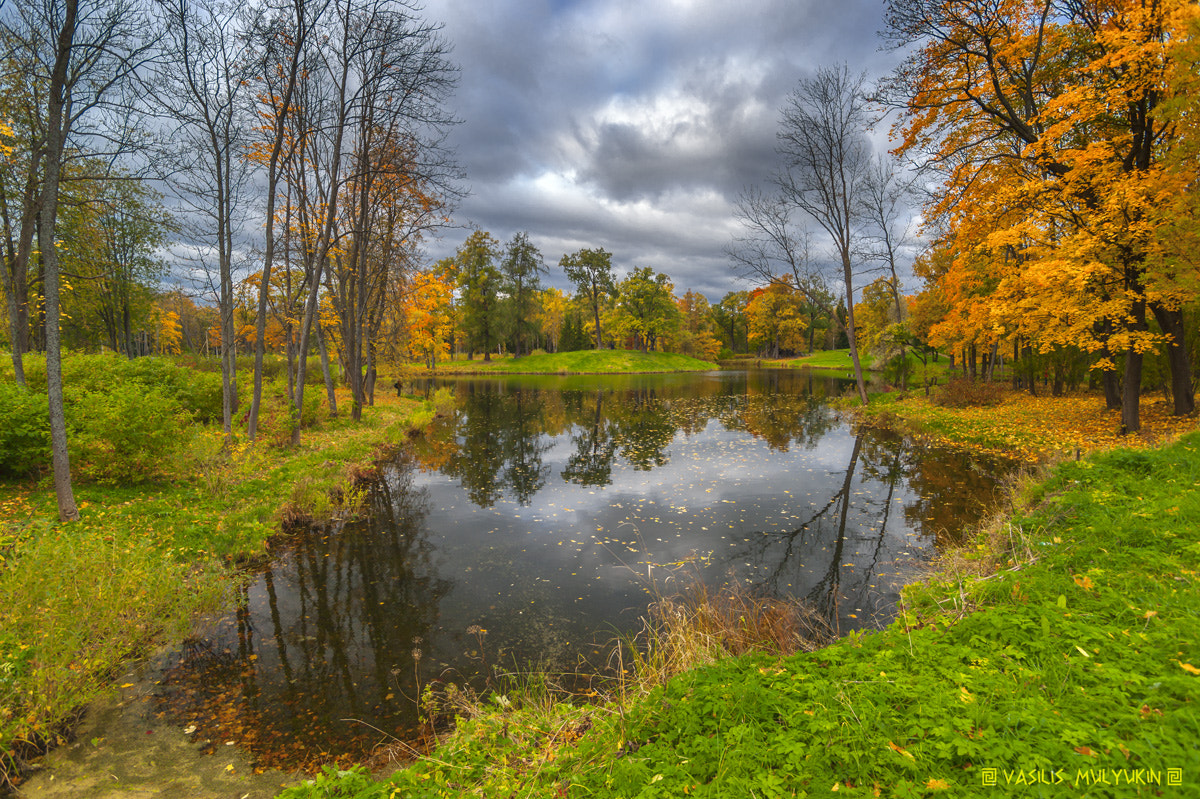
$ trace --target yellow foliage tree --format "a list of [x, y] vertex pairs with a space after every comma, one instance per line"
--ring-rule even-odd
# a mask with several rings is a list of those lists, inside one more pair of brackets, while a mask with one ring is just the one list
[[[943, 173], [943, 188], [926, 215], [942, 227], [951, 262], [939, 281], [952, 318], [939, 326], [941, 337], [966, 340], [1026, 337], [1044, 351], [1071, 344], [1096, 353], [1095, 366], [1114, 372], [1116, 352], [1124, 357], [1123, 427], [1138, 430], [1142, 358], [1149, 349], [1166, 345], [1176, 414], [1194, 410], [1181, 307], [1189, 295], [1175, 272], [1164, 267], [1155, 192], [1162, 184], [1163, 158], [1177, 142], [1177, 125], [1162, 103], [1171, 96], [1170, 76], [1181, 45], [1178, 32], [1195, 14], [1186, 0], [1088, 0], [1062, 5], [1032, 0], [891, 0], [888, 10], [889, 31], [897, 42], [916, 46], [891, 85], [891, 94], [907, 111], [900, 149], [910, 155], [921, 153]], [[1147, 324], [1151, 312], [1160, 330]]]
[[783, 350], [799, 351], [804, 345], [804, 332], [807, 328], [807, 323], [803, 317], [803, 296], [786, 281], [777, 281], [764, 288], [754, 290], [746, 307], [750, 343], [766, 351], [769, 357], [778, 357]]
[[409, 289], [404, 298], [403, 311], [407, 324], [409, 354], [413, 357], [422, 360], [432, 369], [436, 368], [437, 359], [448, 354], [447, 340], [452, 328], [451, 304], [453, 293], [453, 283], [446, 277], [433, 272], [420, 272], [412, 277]]

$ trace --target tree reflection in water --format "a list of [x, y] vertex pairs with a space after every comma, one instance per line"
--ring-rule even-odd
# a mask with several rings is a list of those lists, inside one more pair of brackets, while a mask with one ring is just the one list
[[679, 576], [664, 564], [692, 563], [709, 586], [733, 582], [762, 595], [804, 597], [840, 630], [885, 621], [913, 564], [930, 556], [940, 535], [953, 534], [989, 504], [997, 466], [919, 447], [875, 430], [851, 430], [824, 401], [844, 387], [797, 371], [688, 375], [463, 379], [453, 381], [459, 411], [410, 448], [412, 463], [397, 462], [372, 491], [366, 520], [314, 531], [286, 546], [243, 592], [238, 611], [177, 652], [167, 685], [171, 705], [208, 726], [211, 739], [247, 743], [267, 764], [358, 755], [388, 734], [403, 737], [417, 725], [415, 699], [431, 680], [477, 680], [482, 665], [573, 669], [582, 657], [600, 661], [603, 643], [634, 627], [655, 592], [668, 593], [675, 584], [654, 583], [656, 575]]
[[379, 743], [382, 733], [410, 738], [417, 721], [411, 703], [420, 694], [420, 662], [437, 620], [437, 606], [453, 584], [439, 576], [425, 525], [429, 504], [427, 493], [411, 486], [412, 470], [401, 465], [370, 487], [367, 519], [355, 523], [330, 525], [290, 539], [253, 580], [241, 584], [236, 611], [189, 640], [172, 659], [162, 681], [169, 707], [200, 724], [201, 734], [215, 742], [235, 741], [254, 752], [262, 765], [290, 767], [300, 763], [359, 758]]

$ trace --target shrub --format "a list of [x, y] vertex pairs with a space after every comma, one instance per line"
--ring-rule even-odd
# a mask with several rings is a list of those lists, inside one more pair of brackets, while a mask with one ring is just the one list
[[50, 443], [48, 421], [47, 396], [43, 393], [38, 393], [9, 382], [0, 382], [0, 474], [11, 476], [25, 476], [43, 467], [49, 461]]
[[936, 404], [946, 407], [960, 408], [993, 406], [999, 403], [1003, 396], [1003, 388], [1000, 384], [959, 378], [955, 378], [942, 387], [935, 396], [934, 400]]
[[[294, 426], [287, 394], [286, 374], [274, 380], [264, 383], [262, 401], [259, 420], [260, 434], [276, 446], [289, 446]], [[322, 420], [321, 407], [322, 409], [323, 388], [310, 386], [306, 384], [303, 403], [302, 430], [319, 426]], [[247, 413], [249, 409], [248, 403], [244, 409]]]
[[[64, 359], [63, 370], [64, 387], [67, 392], [108, 393], [114, 387], [131, 383], [161, 392], [175, 399], [183, 409], [193, 413], [198, 421], [209, 422], [220, 419], [222, 412], [221, 381], [219, 374], [208, 373], [177, 365], [169, 358], [150, 356], [131, 359], [112, 353], [105, 354], [69, 355]], [[45, 391], [45, 375], [43, 367], [38, 373], [38, 389]], [[34, 378], [27, 372], [30, 385], [34, 387]]]
[[67, 416], [71, 431], [72, 458], [81, 476], [101, 482], [134, 483], [155, 477], [166, 467], [184, 439], [183, 430], [186, 415], [177, 400], [161, 390], [133, 383], [121, 383], [103, 393], [95, 391], [72, 391]]
[[442, 416], [449, 416], [453, 415], [456, 409], [456, 403], [454, 393], [449, 387], [443, 387], [436, 390], [432, 399], [434, 409], [437, 415]]

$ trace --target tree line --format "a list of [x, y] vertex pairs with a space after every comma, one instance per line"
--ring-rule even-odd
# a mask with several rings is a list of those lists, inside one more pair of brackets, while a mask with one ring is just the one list
[[[1186, 0], [1017, 0], [888, 0], [884, 38], [905, 57], [895, 72], [872, 85], [843, 66], [822, 68], [799, 82], [781, 113], [778, 137], [782, 165], [768, 186], [743, 193], [736, 210], [743, 231], [728, 248], [737, 271], [764, 287], [785, 283], [823, 307], [840, 295], [847, 310], [843, 324], [859, 376], [858, 346], [865, 341], [893, 356], [942, 350], [958, 361], [967, 379], [993, 379], [999, 363], [1010, 365], [1015, 386], [1033, 390], [1049, 381], [1055, 394], [1084, 379], [1103, 389], [1108, 409], [1120, 410], [1123, 430], [1138, 430], [1141, 394], [1162, 387], [1176, 415], [1193, 413], [1197, 335], [1196, 269], [1197, 83], [1195, 69], [1200, 9]], [[867, 134], [882, 123], [891, 124], [893, 153], [875, 154]], [[919, 292], [905, 298], [897, 264], [914, 256]], [[909, 231], [910, 208], [917, 209], [921, 230]], [[863, 312], [871, 316], [870, 331], [857, 331]]]
[[181, 300], [150, 297], [163, 268], [160, 255], [170, 233], [172, 255], [205, 290], [220, 322], [214, 345], [222, 361], [224, 431], [231, 436], [238, 407], [236, 290], [250, 288], [238, 275], [257, 273], [253, 387], [247, 433], [255, 438], [261, 398], [268, 306], [276, 305], [289, 362], [288, 398], [297, 441], [304, 412], [307, 356], [314, 342], [325, 352], [325, 320], [337, 333], [357, 419], [375, 376], [375, 349], [384, 308], [395, 295], [397, 279], [415, 260], [424, 234], [445, 222], [457, 194], [457, 169], [442, 142], [454, 120], [445, 107], [457, 75], [438, 27], [422, 19], [418, 5], [398, 0], [276, 0], [241, 7], [207, 0], [15, 0], [0, 9], [4, 93], [0, 113], [4, 120], [0, 199], [5, 235], [3, 282], [14, 378], [24, 386], [23, 355], [34, 348], [45, 350], [53, 467], [61, 518], [75, 519], [62, 399], [62, 340], [103, 344], [132, 356], [148, 349], [148, 327], [162, 339], [182, 339]]
[[[1077, 0], [1006, 3], [891, 0], [887, 15], [889, 41], [911, 51], [895, 75], [882, 88], [882, 98], [900, 112], [899, 150], [922, 165], [930, 193], [924, 209], [931, 243], [915, 267], [926, 286], [917, 300], [930, 341], [975, 360], [984, 353], [990, 368], [1007, 351], [1014, 361], [1039, 359], [1058, 384], [1081, 360], [1103, 387], [1108, 407], [1120, 411], [1124, 431], [1140, 429], [1139, 401], [1145, 387], [1164, 386], [1175, 415], [1194, 412], [1196, 177], [1196, 33], [1200, 15], [1195, 4], [1178, 0], [1102, 2]], [[1165, 370], [1148, 382], [1147, 359], [1165, 361]]]

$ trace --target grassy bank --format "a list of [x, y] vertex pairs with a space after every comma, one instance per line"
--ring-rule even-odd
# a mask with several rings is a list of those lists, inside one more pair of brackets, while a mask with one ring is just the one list
[[237, 563], [263, 554], [266, 542], [285, 523], [343, 513], [353, 501], [352, 485], [371, 465], [382, 445], [401, 442], [409, 430], [424, 426], [434, 415], [432, 404], [381, 394], [359, 424], [345, 418], [324, 420], [303, 432], [303, 446], [294, 450], [271, 446], [268, 433], [257, 446], [242, 442], [225, 449], [220, 431], [194, 424], [180, 428], [180, 445], [151, 481], [133, 485], [78, 481], [74, 491], [83, 517], [76, 523], [60, 525], [48, 476], [35, 483], [12, 481], [0, 484], [0, 734], [0, 789], [19, 772], [24, 759], [65, 737], [74, 712], [108, 688], [118, 668], [163, 642], [185, 634], [195, 614], [225, 602]]
[[481, 355], [472, 360], [455, 360], [438, 363], [436, 373], [491, 374], [578, 374], [642, 373], [696, 371], [706, 371], [716, 368], [716, 364], [673, 353], [631, 351], [627, 350], [584, 350], [571, 352], [532, 355], [515, 358], [510, 356], [494, 357], [489, 361], [483, 361]]
[[[811, 354], [789, 358], [771, 359], [752, 359], [733, 362], [741, 365], [772, 368], [801, 368], [834, 373], [843, 377], [853, 377], [853, 363], [848, 349], [815, 351]], [[949, 359], [945, 357], [923, 364], [915, 354], [909, 353], [907, 357], [909, 371], [908, 384], [919, 387], [926, 378], [943, 382], [952, 376], [949, 366]], [[883, 373], [886, 365], [872, 354], [863, 352], [859, 356], [864, 371]]]
[[873, 395], [867, 407], [847, 402], [846, 409], [862, 422], [886, 426], [912, 437], [1034, 463], [1057, 460], [1120, 446], [1137, 448], [1155, 445], [1197, 428], [1196, 418], [1171, 416], [1171, 407], [1160, 398], [1144, 398], [1141, 410], [1142, 430], [1130, 436], [1120, 436], [1120, 410], [1106, 410], [1103, 396], [1093, 393], [1077, 393], [1062, 397], [1036, 396], [996, 385], [987, 405], [956, 407], [939, 404], [938, 392], [947, 390], [945, 385], [937, 387], [931, 398], [918, 391], [905, 395], [890, 393]]

